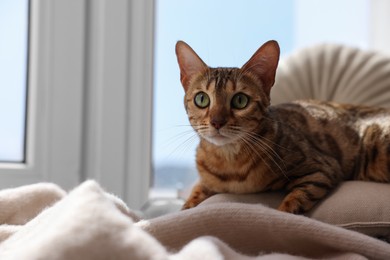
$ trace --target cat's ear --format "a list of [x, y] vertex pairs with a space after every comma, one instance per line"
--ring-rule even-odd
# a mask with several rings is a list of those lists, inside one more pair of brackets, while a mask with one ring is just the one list
[[241, 69], [243, 74], [248, 73], [260, 80], [267, 95], [269, 95], [271, 88], [274, 84], [277, 65], [278, 65], [280, 50], [278, 43], [275, 41], [271, 40], [262, 45], [249, 60], [247, 63], [245, 63]]
[[186, 92], [191, 81], [192, 77], [207, 70], [208, 67], [202, 60], [189, 45], [182, 41], [178, 41], [176, 45], [176, 54], [178, 62], [180, 69], [180, 80]]

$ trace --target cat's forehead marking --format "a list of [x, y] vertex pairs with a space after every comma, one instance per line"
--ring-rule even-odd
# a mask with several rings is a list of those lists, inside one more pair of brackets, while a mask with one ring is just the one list
[[214, 68], [209, 71], [207, 80], [206, 89], [208, 90], [212, 84], [213, 83], [216, 92], [218, 92], [221, 90], [225, 89], [227, 82], [231, 81], [233, 84], [233, 88], [235, 88], [236, 74], [237, 69], [235, 68]]

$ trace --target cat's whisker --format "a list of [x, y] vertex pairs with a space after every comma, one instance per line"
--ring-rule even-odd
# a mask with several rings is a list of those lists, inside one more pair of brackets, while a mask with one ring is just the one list
[[265, 140], [273, 145], [274, 145], [285, 150], [291, 152], [295, 152], [291, 150], [286, 147], [282, 146], [279, 144], [270, 139], [263, 136], [257, 135], [256, 134], [249, 131], [245, 130], [241, 127], [237, 126], [234, 127], [237, 127], [237, 130], [248, 133], [254, 135], [256, 135], [257, 138], [260, 138]]
[[[278, 147], [286, 150], [292, 152], [291, 150], [278, 144], [275, 142], [263, 136], [257, 135], [256, 134], [246, 130], [242, 129], [237, 129], [240, 131], [245, 133], [246, 134], [250, 135], [257, 140], [261, 141], [265, 145], [271, 149], [273, 154], [280, 160], [284, 163], [284, 161], [279, 155], [269, 144], [274, 145]], [[270, 144], [267, 143], [268, 141]]]
[[168, 157], [172, 157], [175, 154], [183, 154], [187, 151], [189, 150], [189, 149], [196, 140], [198, 140], [198, 135], [193, 131], [192, 130], [192, 135], [187, 138], [176, 146], [169, 154]]
[[184, 124], [182, 125], [175, 125], [171, 128], [176, 127], [193, 127], [193, 125], [189, 124]]
[[177, 126], [170, 127], [170, 129], [175, 128], [181, 127], [183, 130], [183, 127], [189, 128], [177, 134], [167, 137], [165, 141], [164, 139], [162, 146], [161, 144], [161, 149], [166, 151], [167, 153], [166, 157], [171, 158], [176, 154], [181, 155], [188, 151], [198, 139], [198, 135], [194, 129], [191, 125], [175, 125]]
[[[273, 157], [267, 149], [268, 148], [264, 147], [262, 143], [258, 143], [257, 142], [256, 147], [259, 147], [261, 151], [265, 154], [267, 158], [271, 160], [275, 166], [279, 169], [283, 176], [288, 179], [287, 174], [286, 176], [285, 172], [279, 164]], [[251, 142], [254, 140], [249, 139], [249, 142]]]
[[193, 129], [189, 129], [168, 138], [164, 142], [164, 146], [167, 146], [175, 142], [180, 141], [180, 139], [185, 137], [191, 134], [191, 135], [196, 133], [194, 131]]
[[190, 124], [182, 124], [178, 125], [173, 125], [169, 127], [167, 127], [161, 130], [170, 130], [174, 128], [185, 127], [191, 128], [194, 127]]
[[177, 151], [180, 151], [180, 154], [184, 154], [188, 152], [195, 142], [198, 141], [198, 136], [196, 135], [194, 135], [190, 137], [182, 143], [181, 148], [181, 149]]
[[[250, 145], [252, 150], [256, 150], [256, 155], [257, 153], [258, 157], [263, 157], [258, 154], [258, 152], [250, 142], [254, 142], [256, 146], [258, 146], [265, 155], [278, 167], [280, 171], [287, 180], [289, 180], [285, 169], [287, 168], [284, 161], [276, 151], [268, 144], [264, 141], [260, 139], [261, 137], [254, 134], [248, 131], [243, 130], [238, 127], [232, 127], [230, 128], [234, 131], [231, 132], [236, 132], [236, 135], [240, 136], [241, 140], [245, 141], [246, 145]], [[280, 161], [283, 165], [283, 169], [279, 164], [276, 160], [276, 159]]]
[[[259, 152], [253, 145], [249, 140], [245, 139], [245, 137], [244, 136], [240, 136], [240, 138], [246, 145], [247, 146], [243, 146], [245, 150], [249, 149], [248, 154], [253, 162], [255, 163], [258, 157], [259, 158], [260, 158], [267, 167], [271, 172], [277, 175], [270, 165], [267, 162]], [[256, 158], [254, 155], [254, 154], [258, 156]]]
[[[278, 153], [268, 144], [264, 141], [260, 139], [262, 139], [269, 140], [261, 136], [257, 135], [249, 131], [243, 129], [239, 127], [238, 127], [235, 129], [239, 132], [241, 132], [249, 136], [254, 140], [252, 141], [256, 141], [260, 142], [266, 146], [270, 149], [272, 153], [280, 159], [281, 159]], [[271, 141], [272, 144], [276, 144], [274, 143]]]
[[[259, 160], [256, 158], [260, 156], [255, 157], [256, 152], [253, 152], [253, 149], [248, 145], [246, 145], [242, 147], [243, 151], [248, 155], [250, 160], [252, 163], [256, 163], [257, 160]], [[264, 163], [269, 169], [271, 171], [274, 173], [272, 168], [266, 163], [264, 159], [260, 157], [261, 159]], [[241, 141], [245, 142], [244, 140]]]
[[[255, 137], [248, 135], [250, 141], [255, 142], [262, 150], [273, 163], [275, 164], [286, 179], [289, 180], [289, 179], [286, 173], [286, 166], [283, 159], [277, 154], [275, 150], [263, 141], [260, 139], [256, 139]], [[277, 161], [277, 160], [281, 162], [284, 165], [281, 166]], [[274, 158], [275, 156], [276, 158], [276, 159]]]
[[[254, 153], [255, 154], [264, 161], [264, 159], [263, 157], [256, 147], [250, 142], [254, 141], [247, 137], [250, 137], [246, 135], [242, 135], [242, 132], [236, 130], [234, 131], [229, 131], [241, 140], [254, 152], [249, 154], [255, 159], [257, 158], [252, 155]], [[263, 146], [261, 143], [257, 143], [257, 144], [265, 155], [271, 159], [272, 159], [272, 157], [269, 153]], [[270, 167], [269, 167], [271, 171], [272, 170], [273, 171]], [[268, 164], [266, 165], [270, 166]], [[276, 163], [275, 161], [274, 163]]]
[[286, 167], [284, 163], [284, 161], [276, 151], [268, 144], [263, 140], [268, 140], [262, 136], [257, 135], [250, 132], [246, 132], [246, 134], [250, 136], [253, 140], [254, 141], [259, 142], [267, 147], [271, 152], [273, 154], [284, 164], [284, 167]]
[[186, 144], [183, 149], [183, 154], [188, 152], [192, 146], [193, 147], [194, 147], [194, 143], [199, 141], [199, 136], [196, 134], [191, 137], [191, 139], [187, 140], [186, 139]]

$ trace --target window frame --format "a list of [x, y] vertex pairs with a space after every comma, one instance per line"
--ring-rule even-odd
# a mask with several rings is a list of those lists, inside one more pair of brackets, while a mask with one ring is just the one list
[[95, 179], [108, 191], [117, 195], [126, 201], [130, 207], [138, 209], [147, 201], [149, 192], [151, 168], [151, 145], [153, 53], [153, 32], [154, 2], [150, 0], [145, 1], [67, 0], [30, 0], [30, 31], [29, 48], [26, 144], [26, 159], [24, 163], [0, 163], [0, 189], [45, 181], [55, 183], [68, 190], [86, 179]]
[[390, 25], [390, 2], [386, 0], [370, 0], [371, 29], [371, 47], [375, 50], [383, 53], [390, 56], [390, 35], [387, 33], [383, 33], [388, 30], [388, 26]]
[[148, 200], [151, 172], [151, 139], [153, 71], [153, 40], [154, 0], [136, 1], [119, 0], [110, 2], [105, 0], [91, 0], [87, 2], [88, 9], [88, 43], [86, 80], [85, 99], [85, 133], [83, 178], [97, 180], [107, 190], [114, 193], [126, 201], [131, 208], [138, 209]]
[[[76, 105], [68, 108], [62, 96], [66, 96], [74, 98], [78, 96], [81, 76], [78, 70], [82, 65], [82, 61], [76, 58], [81, 54], [83, 44], [82, 39], [78, 38], [71, 47], [70, 57], [66, 57], [62, 52], [65, 44], [62, 39], [75, 36], [83, 32], [82, 27], [78, 30], [67, 30], [71, 28], [76, 28], [82, 23], [83, 13], [83, 5], [74, 1], [73, 5], [67, 5], [62, 1], [30, 0], [29, 5], [28, 75], [27, 83], [25, 151], [25, 161], [21, 163], [0, 163], [0, 188], [8, 188], [43, 181], [55, 182], [66, 188], [73, 186], [79, 180], [75, 169], [69, 166], [70, 170], [64, 164], [76, 165], [80, 159], [76, 148], [80, 139], [78, 129], [80, 124], [65, 125], [70, 122], [60, 120], [65, 116], [78, 115], [81, 107], [80, 103], [76, 101]], [[70, 76], [72, 88], [63, 88], [63, 78]], [[64, 23], [66, 12], [75, 12], [74, 18], [68, 23]], [[71, 59], [75, 59], [71, 67], [69, 64]]]

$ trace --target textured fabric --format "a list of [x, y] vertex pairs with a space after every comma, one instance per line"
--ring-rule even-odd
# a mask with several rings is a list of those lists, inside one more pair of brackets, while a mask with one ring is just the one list
[[[0, 208], [6, 212], [12, 212], [15, 219], [26, 219], [28, 222], [10, 226], [6, 219], [0, 218], [0, 235], [5, 239], [0, 242], [0, 260], [24, 259], [35, 260], [42, 259], [61, 260], [70, 259], [97, 260], [101, 259], [132, 260], [144, 259], [203, 260], [230, 259], [234, 260], [267, 259], [306, 259], [310, 257], [333, 259], [387, 259], [390, 254], [390, 245], [356, 232], [350, 231], [301, 216], [284, 213], [259, 205], [252, 205], [241, 203], [215, 203], [149, 220], [137, 221], [137, 217], [120, 199], [105, 192], [96, 182], [88, 181], [67, 194], [57, 187], [53, 189], [46, 189], [47, 184], [39, 184], [12, 189], [0, 193]], [[26, 209], [20, 208], [12, 209], [13, 205], [23, 204], [27, 197], [31, 203]], [[36, 197], [46, 198], [44, 203]], [[33, 209], [38, 206], [40, 211]]]
[[[357, 181], [348, 181], [343, 183], [331, 194], [305, 215], [308, 217], [356, 231], [378, 238], [390, 241], [390, 185], [378, 183]], [[261, 204], [276, 209], [286, 194], [282, 192], [268, 192], [266, 193], [237, 195], [233, 194], [218, 194], [203, 202], [201, 205], [208, 205], [216, 203], [234, 203]]]
[[[216, 204], [204, 205], [181, 212], [137, 223], [156, 238], [164, 245], [172, 250], [178, 250], [194, 238], [208, 235], [218, 238], [237, 251], [249, 255], [257, 255], [261, 253], [280, 252], [296, 255], [319, 258], [340, 252], [353, 252], [371, 258], [384, 259], [390, 255], [390, 245], [367, 236], [313, 220], [309, 218], [281, 212], [259, 205], [236, 203], [214, 203]], [[373, 248], [371, 243], [384, 246]]]
[[[167, 254], [164, 248], [152, 237], [133, 225], [134, 221], [131, 217], [131, 213], [124, 207], [124, 203], [103, 191], [95, 182], [89, 181], [77, 188], [54, 204], [47, 204], [47, 208], [41, 212], [24, 225], [20, 225], [18, 230], [0, 244], [0, 259], [27, 259], [31, 260], [38, 259], [64, 260], [70, 259], [165, 259]], [[40, 184], [21, 187], [13, 191], [9, 189], [6, 195], [1, 198], [2, 202], [8, 201], [7, 205], [16, 205], [28, 197], [33, 198], [38, 194], [46, 193], [46, 198], [53, 198], [53, 193], [46, 190], [40, 190]], [[8, 223], [0, 218], [0, 235]], [[25, 215], [25, 211], [21, 209], [15, 212], [19, 216]], [[5, 211], [9, 208], [1, 206]], [[18, 196], [11, 196], [14, 192]], [[20, 191], [24, 196], [19, 196]], [[34, 205], [30, 205], [31, 210]], [[129, 214], [124, 214], [125, 210]]]
[[316, 99], [328, 101], [334, 101], [342, 103], [361, 104], [386, 107], [390, 108], [390, 57], [378, 53], [366, 51], [342, 45], [326, 44], [316, 46], [303, 49], [295, 53], [281, 61], [277, 71], [275, 84], [271, 92], [271, 98], [272, 104], [276, 104], [299, 99]]
[[[64, 196], [65, 192], [61, 188], [54, 184], [48, 183], [40, 183], [38, 184], [30, 185], [19, 188], [0, 190], [0, 219], [9, 224], [10, 225], [19, 225], [24, 224], [46, 207], [51, 205]], [[14, 205], [12, 201], [19, 201], [20, 203]], [[25, 214], [18, 214], [23, 210]]]

